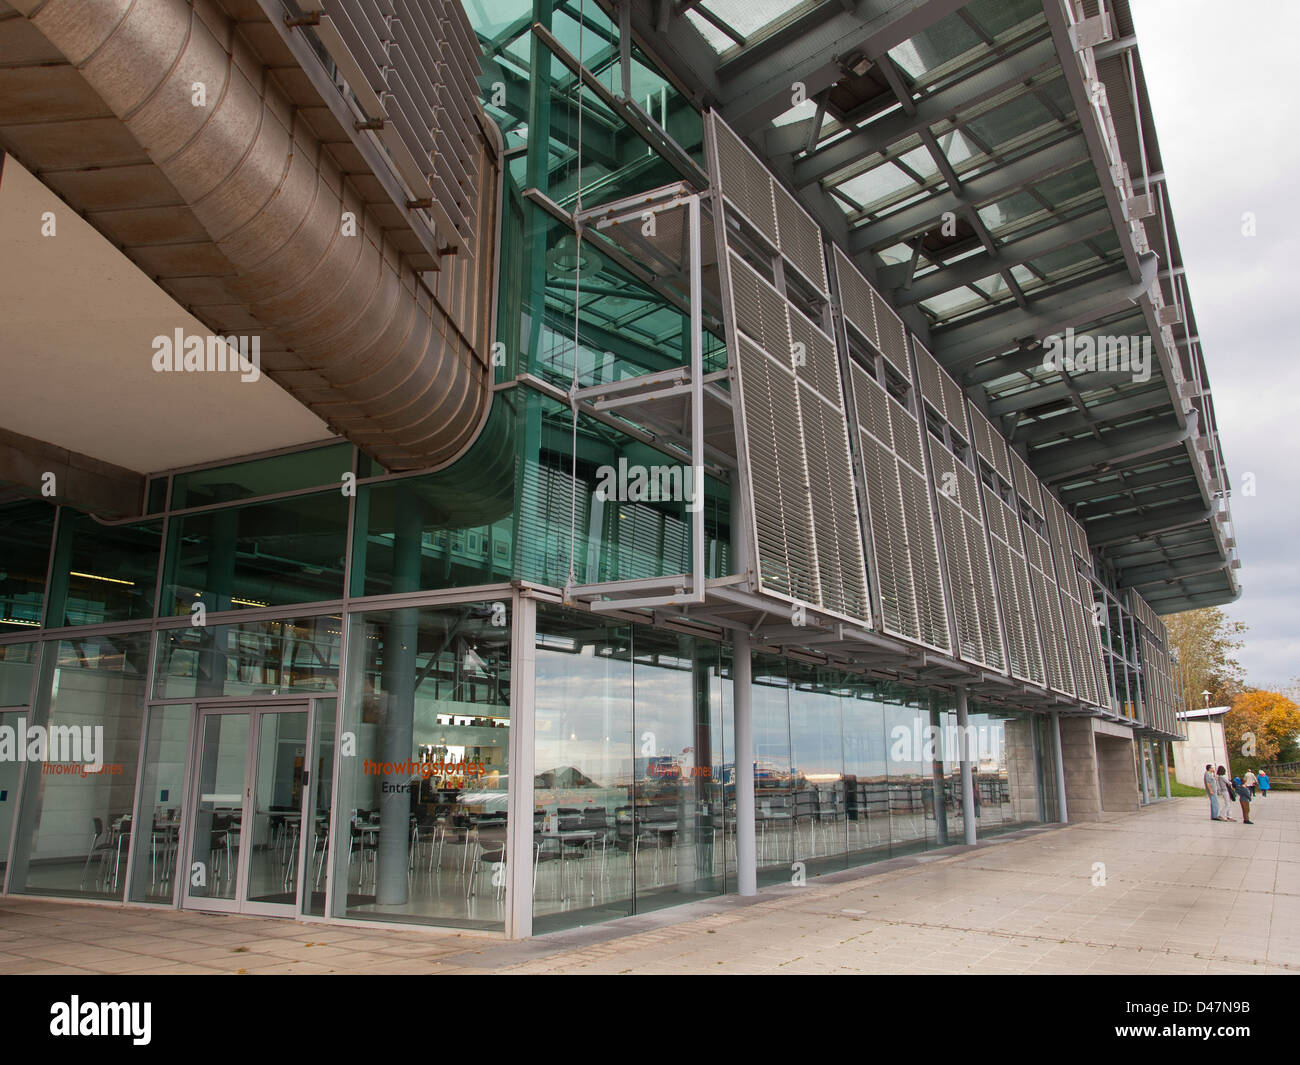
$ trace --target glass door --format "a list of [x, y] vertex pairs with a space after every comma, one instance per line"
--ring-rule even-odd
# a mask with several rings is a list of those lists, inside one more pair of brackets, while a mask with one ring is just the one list
[[186, 905], [192, 908], [289, 916], [297, 913], [302, 857], [302, 816], [306, 787], [307, 708], [240, 708], [200, 711], [190, 839], [190, 859], [185, 890]]

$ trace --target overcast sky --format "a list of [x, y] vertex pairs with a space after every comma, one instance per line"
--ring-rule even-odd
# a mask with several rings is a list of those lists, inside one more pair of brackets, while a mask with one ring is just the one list
[[[1274, 686], [1300, 674], [1300, 369], [1294, 330], [1300, 303], [1300, 272], [1293, 261], [1300, 245], [1295, 203], [1300, 167], [1296, 47], [1300, 40], [1300, 5], [1293, 0], [1240, 0], [1232, 5], [1184, 0], [1130, 0], [1192, 301], [1213, 391], [1225, 459], [1233, 481], [1232, 511], [1241, 559], [1242, 599], [1226, 608], [1230, 616], [1251, 626], [1240, 658], [1252, 685]], [[1242, 236], [1242, 215], [1255, 214], [1257, 236]], [[1243, 494], [1243, 477], [1255, 475], [1256, 495]]]

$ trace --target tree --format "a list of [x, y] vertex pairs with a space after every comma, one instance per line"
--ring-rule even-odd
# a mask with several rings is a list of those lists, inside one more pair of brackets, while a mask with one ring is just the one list
[[1246, 624], [1229, 620], [1221, 608], [1208, 607], [1172, 615], [1164, 619], [1169, 635], [1170, 646], [1176, 652], [1182, 672], [1182, 703], [1187, 710], [1204, 706], [1202, 691], [1209, 690], [1211, 705], [1227, 705], [1245, 689], [1243, 669], [1235, 656], [1243, 641], [1235, 638], [1248, 631]]
[[1293, 753], [1297, 734], [1300, 730], [1300, 706], [1281, 693], [1268, 691], [1247, 691], [1237, 695], [1224, 719], [1226, 741], [1234, 772], [1240, 775], [1247, 769], [1256, 770], [1261, 766], [1287, 760], [1279, 755]]

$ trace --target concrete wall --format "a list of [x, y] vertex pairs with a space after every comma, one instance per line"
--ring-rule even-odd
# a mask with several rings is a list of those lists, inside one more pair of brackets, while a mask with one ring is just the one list
[[[1005, 755], [1010, 807], [1009, 819], [1016, 821], [1036, 821], [1040, 818], [1032, 732], [1033, 718], [1007, 719], [1004, 724]], [[1055, 781], [1046, 781], [1045, 786], [1055, 787]]]
[[1193, 719], [1185, 722], [1188, 734], [1188, 740], [1173, 743], [1174, 774], [1177, 781], [1188, 786], [1201, 788], [1205, 763], [1228, 765], [1226, 742], [1222, 717], [1214, 719]]
[[1097, 733], [1095, 737], [1098, 772], [1103, 810], [1107, 812], [1124, 812], [1137, 811], [1141, 804], [1134, 745], [1131, 739]]
[[1099, 820], [1102, 808], [1098, 782], [1097, 763], [1091, 719], [1085, 717], [1061, 716], [1060, 725], [1068, 818], [1071, 822]]

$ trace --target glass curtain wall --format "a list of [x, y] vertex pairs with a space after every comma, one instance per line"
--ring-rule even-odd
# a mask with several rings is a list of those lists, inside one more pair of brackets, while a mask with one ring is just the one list
[[193, 704], [154, 705], [150, 710], [135, 823], [141, 826], [128, 898], [135, 902], [168, 903], [172, 901], [177, 872], [177, 859], [186, 787], [186, 774]]
[[688, 635], [614, 623], [589, 614], [544, 607], [538, 610], [536, 649], [536, 726], [534, 800], [534, 930], [540, 932], [603, 920], [723, 892], [734, 865], [734, 766], [723, 712], [730, 707], [730, 664], [717, 643]]
[[33, 716], [35, 723], [48, 727], [46, 750], [40, 763], [28, 763], [13, 867], [10, 871], [10, 891], [119, 899], [124, 896], [128, 854], [133, 832], [133, 807], [150, 639], [148, 632], [90, 636], [47, 643]]
[[333, 856], [335, 915], [366, 919], [501, 929], [504, 924], [510, 709], [509, 600], [359, 613], [350, 617], [347, 695], [339, 753], [338, 855]]

